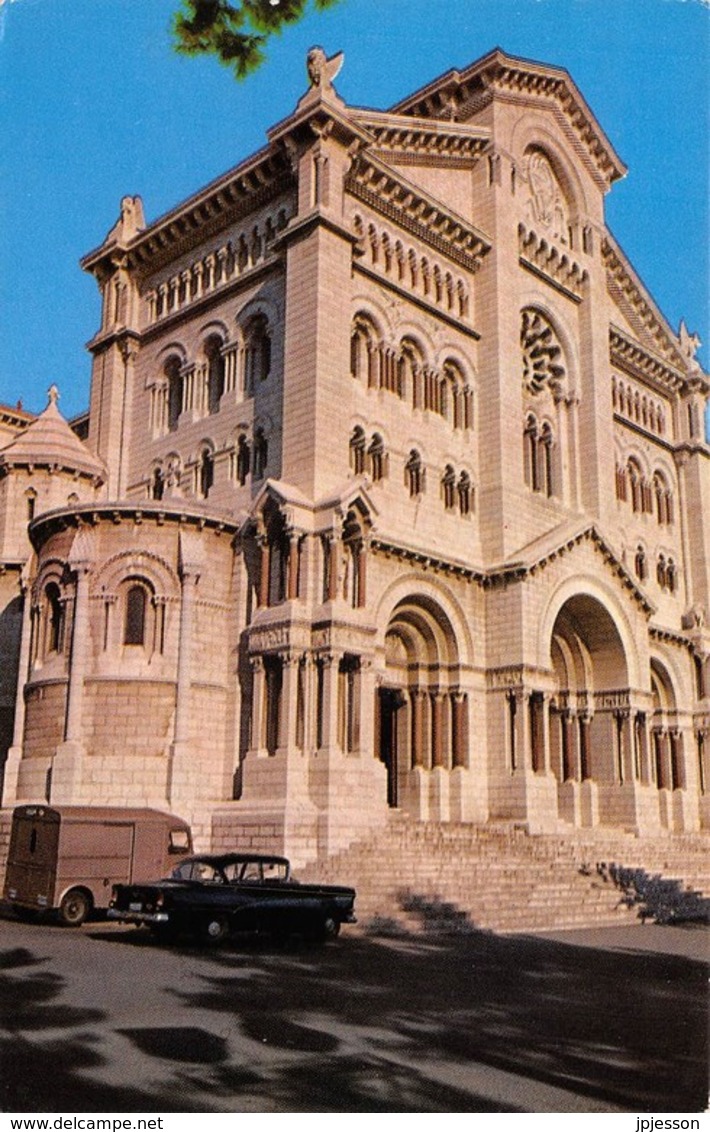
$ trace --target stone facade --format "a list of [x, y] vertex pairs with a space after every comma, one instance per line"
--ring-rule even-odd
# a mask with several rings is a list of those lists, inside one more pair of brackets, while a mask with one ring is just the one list
[[[604, 224], [604, 197], [625, 169], [567, 72], [494, 52], [461, 72], [452, 71], [386, 112], [348, 108], [333, 89], [327, 60], [293, 113], [269, 131], [267, 147], [152, 224], [145, 224], [140, 198], [125, 197], [117, 225], [84, 261], [104, 296], [101, 326], [94, 339], [88, 438], [71, 460], [38, 462], [31, 443], [57, 409], [9, 428], [0, 461], [7, 594], [3, 621], [19, 689], [2, 804], [28, 800], [168, 806], [192, 820], [200, 844], [285, 850], [298, 864], [337, 850], [383, 826], [392, 807], [429, 822], [512, 820], [535, 832], [607, 826], [647, 833], [697, 830], [710, 824], [710, 451], [702, 430], [709, 385], [695, 358], [697, 339], [671, 329]], [[26, 542], [27, 491], [38, 496]]]

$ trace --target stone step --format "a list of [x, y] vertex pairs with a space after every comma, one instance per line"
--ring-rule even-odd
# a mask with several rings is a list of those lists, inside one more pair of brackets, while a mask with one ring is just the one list
[[[303, 878], [351, 884], [358, 890], [356, 910], [365, 931], [369, 922], [382, 932], [459, 931], [483, 928], [499, 931], [539, 930], [557, 927], [601, 926], [636, 922], [647, 898], [652, 897], [659, 916], [671, 911], [710, 918], [710, 903], [703, 894], [710, 891], [710, 839], [705, 835], [682, 835], [677, 841], [665, 835], [646, 839], [612, 831], [572, 831], [570, 836], [531, 835], [516, 826], [503, 825], [479, 827], [469, 825], [418, 823], [397, 814], [383, 830], [350, 848], [298, 872]], [[619, 878], [634, 884], [620, 886]], [[396, 864], [393, 875], [388, 863]]]

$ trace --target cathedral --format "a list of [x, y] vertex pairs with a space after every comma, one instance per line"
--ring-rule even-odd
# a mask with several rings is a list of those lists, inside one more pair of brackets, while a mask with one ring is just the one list
[[535, 834], [607, 827], [647, 836], [710, 827], [710, 451], [703, 424], [710, 383], [695, 357], [699, 343], [684, 325], [671, 328], [605, 223], [604, 197], [627, 170], [568, 72], [494, 51], [464, 69], [449, 71], [386, 111], [348, 106], [332, 85], [342, 59], [314, 48], [308, 56], [308, 90], [256, 153], [157, 220], [146, 222], [140, 197], [127, 195], [107, 236], [82, 262], [102, 293], [102, 321], [89, 345], [93, 361], [88, 416], [67, 423], [54, 388], [41, 415], [0, 406], [0, 746], [4, 810], [27, 801], [167, 808], [192, 822], [197, 845], [285, 852], [299, 865], [332, 854], [385, 826], [394, 810], [415, 822], [514, 823]]

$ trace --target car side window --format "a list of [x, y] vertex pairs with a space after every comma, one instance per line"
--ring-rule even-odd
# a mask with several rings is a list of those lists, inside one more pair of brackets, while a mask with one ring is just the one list
[[196, 863], [192, 879], [200, 880], [204, 883], [217, 884], [223, 883], [223, 878], [221, 873], [211, 865], [205, 862]]
[[247, 862], [243, 865], [241, 880], [245, 883], [260, 883], [262, 878], [261, 871], [261, 867], [259, 862]]

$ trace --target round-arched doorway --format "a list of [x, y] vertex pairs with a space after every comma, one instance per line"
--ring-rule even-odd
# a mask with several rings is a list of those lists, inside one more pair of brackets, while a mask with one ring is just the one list
[[455, 633], [449, 617], [434, 599], [421, 595], [401, 599], [391, 613], [385, 635], [385, 665], [376, 703], [376, 739], [379, 755], [387, 770], [387, 793], [389, 806], [407, 808], [408, 793], [416, 775], [438, 768], [445, 770], [467, 765], [467, 696], [460, 688], [459, 652]]

